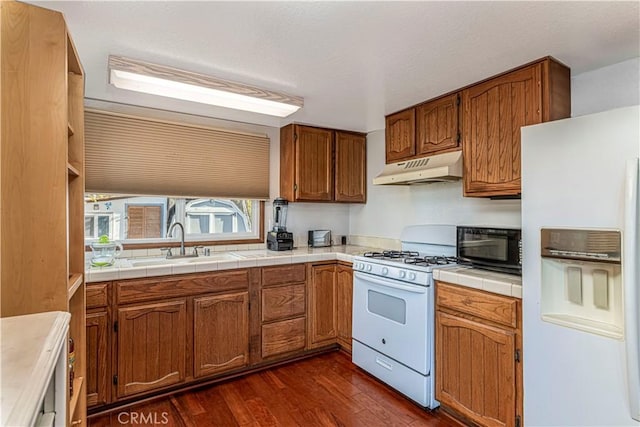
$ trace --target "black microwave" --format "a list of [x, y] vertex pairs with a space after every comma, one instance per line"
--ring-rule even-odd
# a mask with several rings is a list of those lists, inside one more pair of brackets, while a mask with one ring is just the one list
[[457, 257], [462, 261], [479, 268], [521, 275], [522, 267], [522, 252], [521, 229], [457, 226]]

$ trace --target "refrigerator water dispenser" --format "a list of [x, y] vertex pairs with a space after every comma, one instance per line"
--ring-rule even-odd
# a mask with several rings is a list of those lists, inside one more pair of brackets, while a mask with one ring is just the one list
[[618, 339], [623, 338], [623, 309], [621, 251], [621, 234], [618, 230], [564, 229], [542, 228], [541, 233], [542, 278], [540, 307], [542, 320], [563, 326]]

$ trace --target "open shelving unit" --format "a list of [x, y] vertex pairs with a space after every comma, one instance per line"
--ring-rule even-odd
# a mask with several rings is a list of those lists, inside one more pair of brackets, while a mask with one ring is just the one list
[[1, 316], [5, 317], [52, 311], [68, 311], [71, 315], [68, 336], [74, 340], [75, 352], [73, 395], [66, 389], [67, 419], [62, 422], [67, 425], [86, 426], [86, 333], [84, 259], [84, 73], [63, 16], [60, 12], [15, 1], [2, 1], [0, 5], [0, 14], [2, 33], [0, 55], [2, 87], [13, 89], [0, 92], [0, 99], [3, 107], [0, 130], [2, 147], [0, 161], [2, 173], [0, 203], [3, 207], [0, 218], [2, 234], [0, 256], [1, 268]]

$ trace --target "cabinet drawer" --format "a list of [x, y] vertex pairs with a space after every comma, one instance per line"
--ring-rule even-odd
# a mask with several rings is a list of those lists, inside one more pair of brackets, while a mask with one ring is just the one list
[[306, 264], [293, 264], [289, 265], [268, 267], [262, 268], [262, 280], [263, 286], [304, 282], [306, 279]]
[[117, 303], [122, 304], [160, 299], [166, 299], [174, 297], [183, 297], [205, 293], [214, 293], [235, 290], [247, 290], [249, 281], [248, 270], [242, 269], [221, 272], [180, 276], [172, 276], [161, 278], [153, 278], [137, 279], [115, 282]]
[[262, 357], [265, 358], [304, 349], [306, 340], [305, 331], [305, 323], [306, 319], [304, 317], [268, 324], [262, 326]]
[[269, 288], [262, 290], [262, 321], [265, 322], [292, 317], [297, 316], [304, 315], [306, 306], [305, 291], [306, 286], [303, 282], [298, 284]]
[[444, 307], [491, 321], [508, 326], [513, 328], [517, 328], [517, 300], [509, 297], [492, 294], [485, 292], [454, 285], [447, 284], [442, 282], [437, 282], [436, 289], [436, 302], [439, 307]]
[[108, 298], [107, 294], [108, 290], [108, 283], [102, 283], [100, 284], [91, 284], [86, 287], [86, 308], [89, 309], [94, 308], [103, 307], [107, 306], [108, 302]]

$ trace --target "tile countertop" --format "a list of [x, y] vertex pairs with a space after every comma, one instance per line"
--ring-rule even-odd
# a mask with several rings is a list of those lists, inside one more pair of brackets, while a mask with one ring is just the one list
[[[21, 426], [34, 425], [49, 382], [54, 372], [58, 356], [62, 350], [66, 356], [66, 350], [62, 348], [66, 343], [66, 337], [71, 314], [64, 312], [46, 312], [35, 314], [11, 317], [0, 318], [0, 328], [2, 336], [1, 367], [2, 374], [1, 389], [1, 411], [0, 426]], [[56, 395], [56, 400], [61, 396]], [[63, 389], [63, 400], [65, 387]]]
[[466, 266], [448, 268], [434, 269], [434, 279], [445, 282], [459, 285], [494, 293], [522, 299], [522, 280], [521, 276], [503, 273], [492, 272]]
[[353, 256], [377, 249], [368, 247], [351, 245], [339, 246], [322, 248], [298, 248], [291, 251], [276, 252], [263, 249], [230, 251], [225, 253], [237, 256], [239, 259], [223, 260], [213, 260], [215, 256], [225, 252], [212, 252], [212, 257], [202, 256], [196, 261], [188, 263], [165, 264], [153, 266], [130, 267], [125, 259], [118, 259], [115, 265], [110, 267], [99, 267], [87, 266], [85, 273], [85, 282], [94, 282], [125, 279], [203, 272], [241, 268], [259, 267], [263, 266], [336, 260], [348, 262], [352, 262]]

